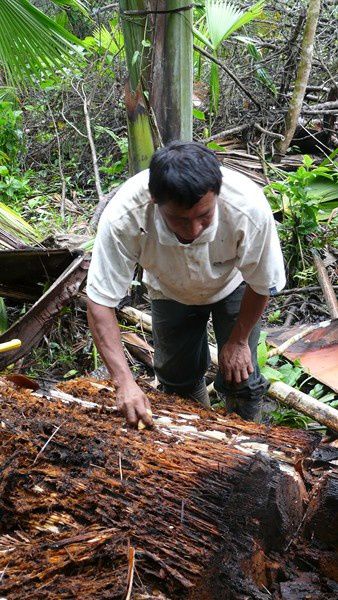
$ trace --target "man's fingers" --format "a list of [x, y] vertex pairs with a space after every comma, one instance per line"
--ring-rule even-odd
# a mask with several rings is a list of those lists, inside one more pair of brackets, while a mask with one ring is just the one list
[[223, 376], [226, 381], [231, 382], [232, 380], [232, 369], [228, 366], [223, 365], [222, 370], [221, 368], [222, 374]]
[[241, 381], [246, 381], [249, 377], [249, 368], [245, 367], [241, 369]]
[[147, 396], [145, 396], [145, 404], [147, 411], [151, 411], [151, 404]]
[[138, 421], [134, 405], [130, 404], [125, 404], [123, 408], [123, 411], [126, 417], [128, 424], [134, 427], [136, 426]]
[[241, 383], [242, 379], [242, 371], [239, 369], [237, 369], [233, 371], [233, 379], [236, 384], [237, 384]]
[[152, 412], [150, 408], [148, 408], [144, 410], [138, 412], [139, 419], [141, 419], [145, 426], [149, 427], [153, 427]]

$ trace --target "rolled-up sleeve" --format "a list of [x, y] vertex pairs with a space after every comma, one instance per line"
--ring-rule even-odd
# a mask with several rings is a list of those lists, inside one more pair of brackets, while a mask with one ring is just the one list
[[91, 262], [88, 274], [87, 287], [87, 294], [90, 299], [101, 305], [109, 307], [116, 307], [120, 301], [125, 295], [131, 283], [134, 271], [138, 258], [137, 239], [125, 231], [122, 224], [110, 223], [103, 213], [98, 229], [94, 245]]
[[286, 281], [283, 258], [279, 240], [272, 212], [267, 206], [257, 223], [250, 222], [243, 233], [242, 238], [238, 246], [238, 261], [237, 266], [242, 275], [245, 282], [257, 293], [263, 295], [273, 295], [283, 289]]

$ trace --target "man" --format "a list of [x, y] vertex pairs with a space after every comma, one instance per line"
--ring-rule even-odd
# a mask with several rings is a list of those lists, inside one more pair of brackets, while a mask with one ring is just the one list
[[212, 151], [197, 143], [173, 142], [154, 153], [149, 169], [138, 174], [127, 181], [105, 210], [100, 221], [88, 278], [88, 320], [96, 345], [117, 387], [117, 403], [131, 425], [136, 425], [139, 419], [150, 425], [148, 398], [134, 380], [123, 352], [115, 310], [131, 283], [136, 262], [145, 269], [145, 278], [152, 304], [155, 372], [164, 390], [195, 399], [208, 406], [209, 402], [204, 376], [209, 364], [209, 357], [206, 326], [211, 314], [219, 352], [219, 370], [215, 383], [216, 390], [225, 396], [227, 409], [249, 420], [258, 419], [261, 397], [268, 385], [258, 369], [256, 354], [260, 328], [259, 321], [270, 295], [281, 289], [285, 283], [282, 255], [271, 210], [261, 190], [248, 178], [236, 172], [221, 167]]

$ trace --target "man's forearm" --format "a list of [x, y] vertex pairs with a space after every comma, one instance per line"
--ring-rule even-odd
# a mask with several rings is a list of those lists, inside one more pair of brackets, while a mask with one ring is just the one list
[[133, 381], [133, 377], [128, 365], [124, 352], [121, 340], [119, 328], [115, 312], [115, 310], [98, 304], [88, 298], [87, 307], [88, 323], [93, 336], [94, 341], [101, 356], [117, 386], [120, 386], [129, 381]]
[[253, 328], [263, 313], [268, 303], [269, 297], [258, 294], [248, 285], [247, 285], [241, 304], [240, 311], [230, 337], [230, 342], [247, 342]]

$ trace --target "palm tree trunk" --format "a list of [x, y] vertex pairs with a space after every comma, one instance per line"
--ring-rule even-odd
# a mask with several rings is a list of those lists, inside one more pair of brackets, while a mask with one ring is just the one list
[[125, 43], [125, 50], [129, 77], [125, 89], [125, 98], [127, 114], [129, 149], [129, 171], [132, 175], [148, 167], [154, 148], [151, 123], [147, 109], [142, 86], [142, 80], [149, 67], [148, 47], [144, 45], [147, 39], [148, 22], [146, 14], [128, 14], [130, 10], [141, 13], [146, 11], [146, 2], [142, 0], [120, 0], [120, 13]]
[[303, 102], [311, 68], [315, 36], [320, 9], [321, 4], [320, 0], [309, 0], [307, 15], [301, 50], [300, 61], [298, 67], [294, 89], [286, 119], [284, 138], [285, 139], [278, 144], [276, 156], [274, 157], [277, 162], [284, 156], [289, 146], [294, 134], [297, 125]]
[[155, 27], [152, 69], [152, 86], [150, 98], [151, 103], [162, 139], [164, 143], [178, 138], [189, 142], [192, 138], [192, 99], [193, 77], [193, 45], [192, 22], [192, 8], [181, 10], [177, 10], [190, 4], [181, 0], [170, 0], [166, 1], [153, 2], [157, 10], [165, 10], [167, 14], [156, 14], [153, 20]]

